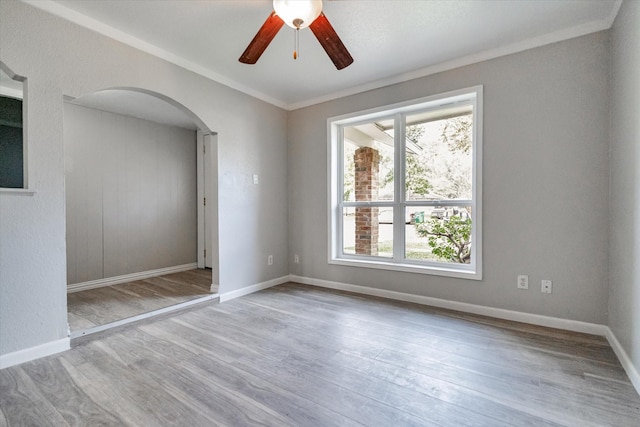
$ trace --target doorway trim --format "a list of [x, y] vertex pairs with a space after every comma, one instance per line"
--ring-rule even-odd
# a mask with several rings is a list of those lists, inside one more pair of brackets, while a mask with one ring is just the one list
[[198, 252], [197, 262], [198, 268], [212, 268], [212, 280], [211, 289], [213, 293], [219, 283], [218, 256], [219, 252], [218, 245], [218, 192], [216, 168], [218, 161], [218, 134], [197, 130], [197, 177], [198, 217]]

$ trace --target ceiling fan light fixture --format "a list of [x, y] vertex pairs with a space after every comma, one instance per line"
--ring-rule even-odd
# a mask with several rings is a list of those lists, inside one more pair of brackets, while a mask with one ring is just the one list
[[295, 38], [294, 59], [298, 58], [298, 39], [299, 29], [309, 27], [312, 32], [335, 66], [338, 71], [353, 63], [353, 59], [325, 15], [322, 11], [322, 0], [273, 0], [274, 10], [263, 24], [238, 60], [246, 64], [255, 64], [285, 23], [295, 29]]
[[306, 28], [319, 16], [322, 11], [322, 0], [273, 0], [273, 7], [277, 15], [289, 26], [296, 29]]

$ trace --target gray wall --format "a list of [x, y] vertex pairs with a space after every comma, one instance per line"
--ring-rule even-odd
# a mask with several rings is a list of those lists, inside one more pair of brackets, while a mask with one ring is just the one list
[[[0, 194], [0, 355], [54, 341], [66, 336], [66, 232], [64, 180], [63, 95], [76, 97], [109, 87], [133, 87], [166, 95], [193, 112], [210, 129], [218, 133], [218, 159], [220, 288], [223, 293], [288, 274], [292, 274], [583, 321], [607, 323], [607, 301], [610, 297], [610, 325], [638, 367], [640, 361], [639, 327], [640, 285], [637, 249], [640, 245], [640, 233], [637, 229], [638, 135], [638, 2], [624, 2], [613, 32], [611, 129], [609, 125], [609, 39], [606, 31], [286, 113], [282, 110], [14, 0], [0, 1], [0, 51], [4, 62], [18, 74], [28, 77], [26, 125], [31, 184], [37, 191], [33, 196]], [[478, 84], [484, 85], [484, 281], [474, 281], [327, 265], [327, 225], [326, 118]], [[530, 290], [516, 290], [515, 279], [518, 273], [530, 274]], [[542, 295], [539, 291], [540, 279], [554, 280], [554, 294]], [[611, 132], [611, 204], [609, 200], [609, 128]], [[300, 264], [287, 263], [288, 254], [300, 254]], [[266, 255], [274, 254], [274, 266], [266, 266]], [[253, 173], [260, 174], [260, 185], [252, 185]]]
[[[300, 255], [300, 264], [289, 264], [292, 274], [512, 310], [596, 323], [606, 323], [608, 239], [608, 111], [607, 96], [608, 32], [590, 35], [305, 108], [290, 112], [288, 130], [289, 143], [288, 178], [290, 207], [289, 251]], [[331, 265], [327, 264], [327, 118], [479, 84], [484, 85], [483, 244], [484, 280], [477, 281]], [[516, 289], [516, 274], [529, 274], [530, 289], [525, 291]], [[540, 279], [553, 279], [553, 295], [540, 293]]]
[[64, 108], [64, 130], [66, 213], [67, 281], [71, 284], [197, 262], [197, 204], [196, 133], [193, 131], [65, 103]]
[[[226, 292], [286, 275], [288, 271], [286, 167], [286, 111], [265, 103], [147, 54], [14, 0], [1, 0], [0, 5], [0, 50], [3, 62], [16, 73], [27, 78], [27, 118], [29, 162], [32, 184], [36, 191], [33, 196], [0, 194], [0, 355], [66, 338], [67, 326], [66, 301], [66, 230], [64, 177], [63, 96], [77, 97], [107, 88], [132, 87], [168, 96], [194, 113], [211, 130], [218, 133], [218, 174], [220, 292]], [[266, 260], [269, 253], [274, 254], [274, 266], [267, 266]], [[260, 174], [260, 185], [252, 185], [253, 173]]]
[[611, 139], [610, 158], [610, 265], [609, 325], [630, 358], [636, 369], [640, 372], [640, 1], [624, 1], [611, 32], [611, 98], [610, 135]]

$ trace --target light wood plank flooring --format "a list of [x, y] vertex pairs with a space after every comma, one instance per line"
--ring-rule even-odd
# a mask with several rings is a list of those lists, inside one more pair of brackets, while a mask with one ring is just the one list
[[94, 339], [82, 339], [72, 350], [0, 371], [0, 425], [13, 425], [250, 426], [597, 426], [640, 426], [640, 399], [604, 338], [288, 283], [220, 304], [209, 303], [172, 315], [104, 333]]
[[211, 269], [195, 269], [187, 271], [176, 273], [110, 286], [71, 293], [67, 296], [68, 314], [68, 320], [72, 331], [84, 330], [168, 307], [212, 294], [210, 290], [212, 280]]

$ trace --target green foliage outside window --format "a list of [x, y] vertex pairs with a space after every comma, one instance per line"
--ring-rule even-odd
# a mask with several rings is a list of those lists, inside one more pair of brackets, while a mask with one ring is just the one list
[[[444, 261], [458, 263], [470, 263], [471, 257], [471, 240], [472, 222], [469, 216], [452, 216], [441, 218], [432, 218], [424, 222], [415, 221], [414, 226], [419, 236], [428, 238], [428, 244], [433, 255]], [[406, 161], [407, 175], [407, 192], [422, 196], [431, 191], [444, 195], [450, 198], [459, 198], [470, 191], [470, 182], [465, 174], [454, 164], [448, 166], [435, 175], [442, 179], [436, 187], [426, 178], [431, 170], [429, 157], [435, 154], [426, 151], [419, 155], [407, 155]], [[455, 152], [469, 154], [472, 146], [471, 141], [472, 121], [470, 115], [465, 115], [444, 120], [439, 140], [446, 145], [451, 153]], [[419, 145], [424, 133], [424, 128], [420, 126], [408, 126], [406, 133], [408, 139]]]
[[470, 263], [471, 255], [471, 237], [472, 223], [470, 218], [465, 218], [455, 215], [450, 217], [441, 219], [434, 218], [424, 223], [415, 223], [417, 233], [422, 237], [428, 237], [428, 243], [432, 250], [432, 254], [443, 260], [459, 263]]

